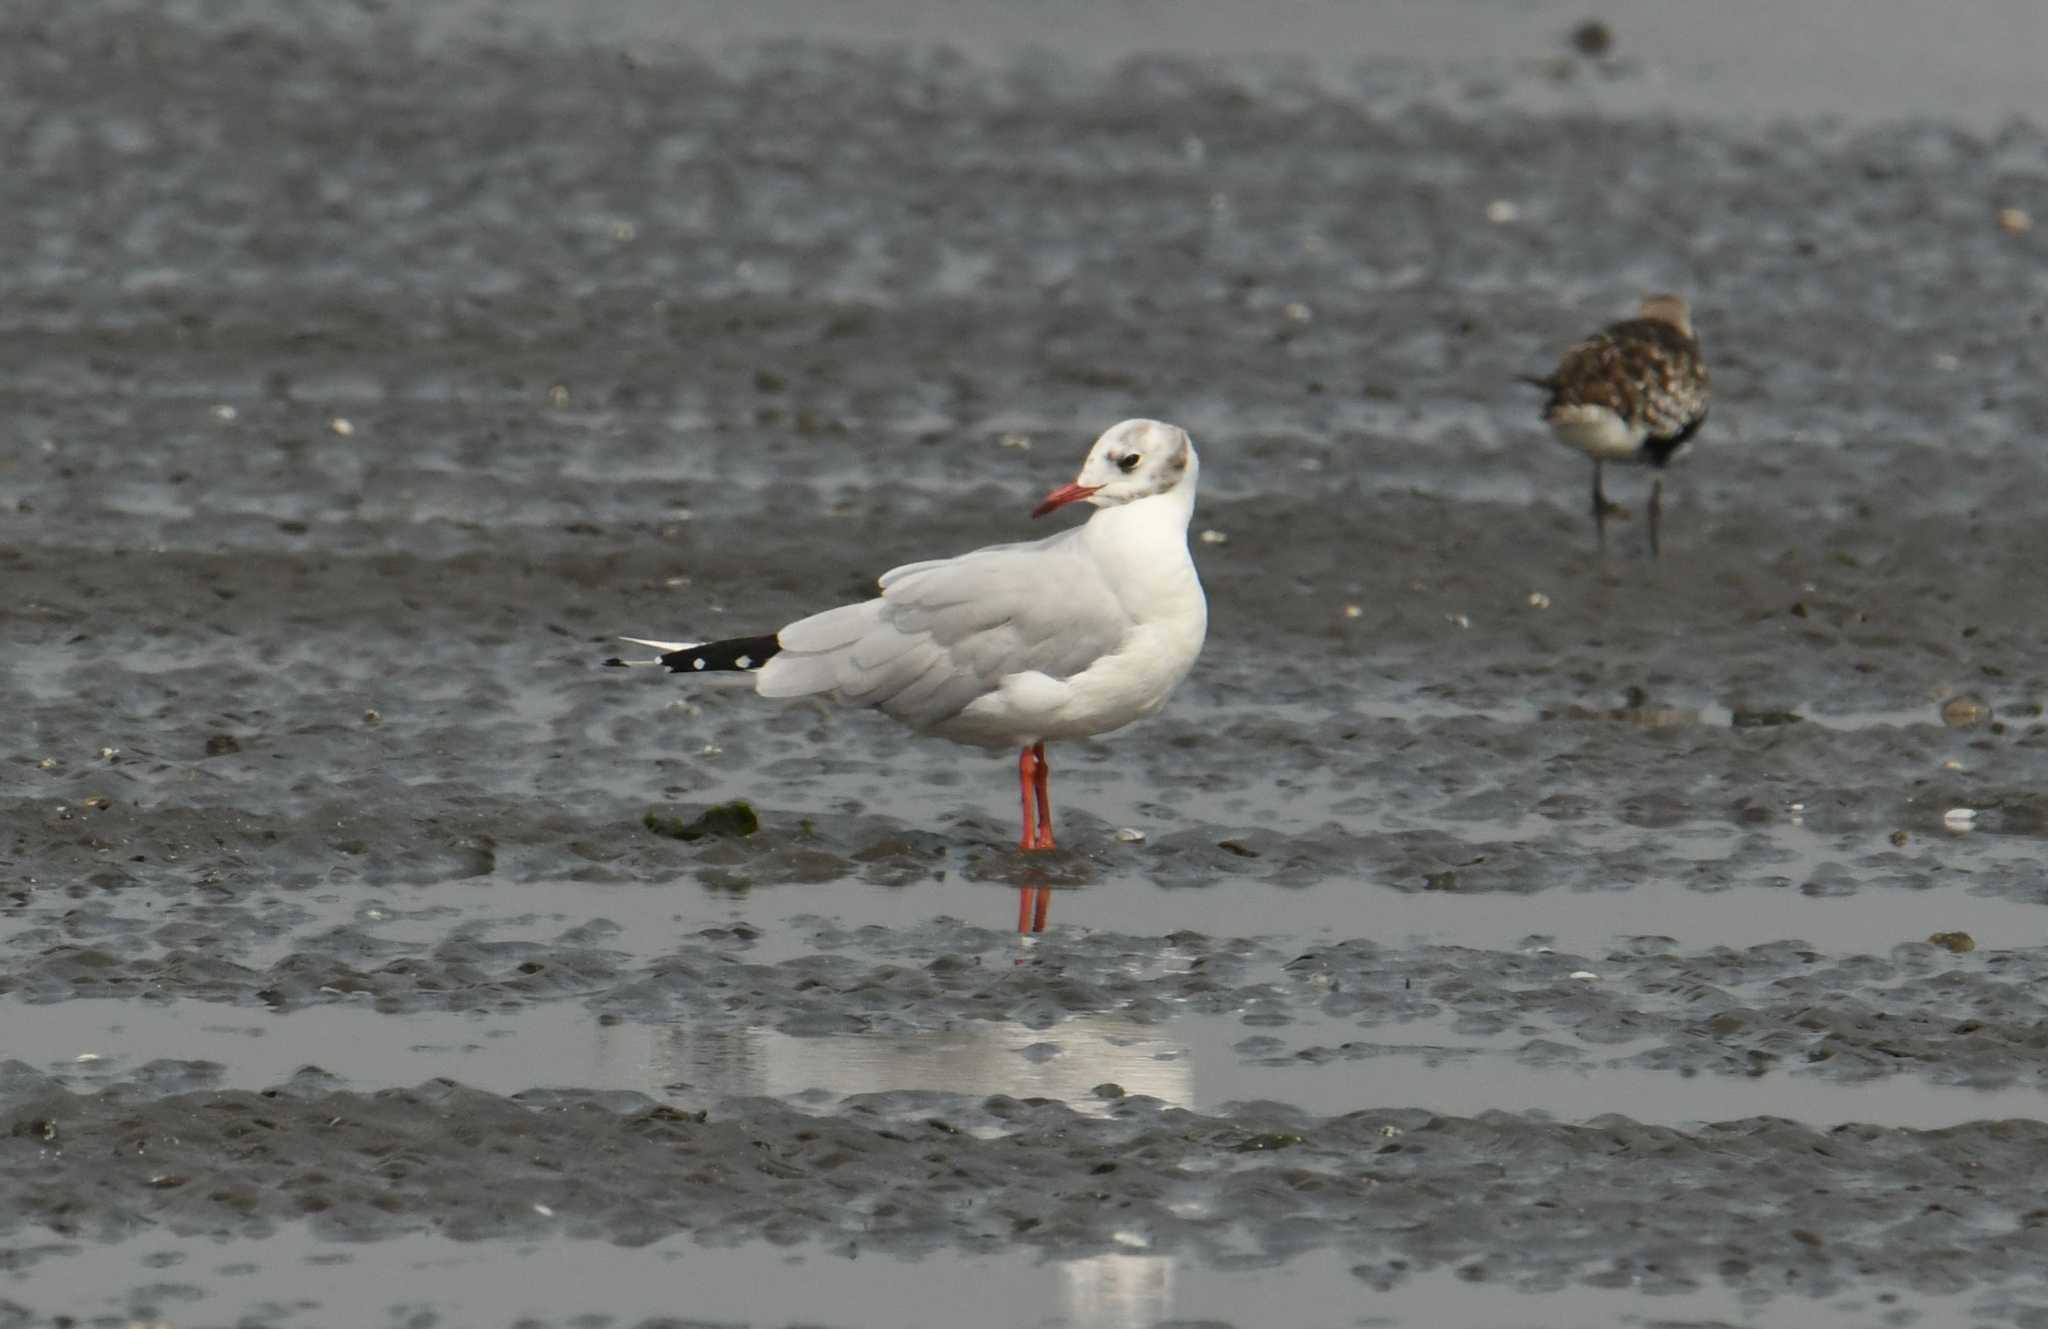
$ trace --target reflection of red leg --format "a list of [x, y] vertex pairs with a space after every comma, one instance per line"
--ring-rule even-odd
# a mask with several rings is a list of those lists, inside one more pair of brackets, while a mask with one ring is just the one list
[[1022, 832], [1019, 845], [1020, 850], [1030, 850], [1036, 848], [1033, 824], [1033, 800], [1038, 754], [1037, 749], [1027, 748], [1021, 753], [1019, 765], [1020, 791], [1022, 808]]
[[1043, 742], [1034, 745], [1032, 752], [1036, 758], [1035, 785], [1035, 795], [1038, 817], [1038, 833], [1035, 848], [1049, 850], [1056, 848], [1052, 828], [1052, 818], [1049, 795], [1049, 781], [1050, 769]]
[[1052, 893], [1050, 888], [1025, 886], [1020, 888], [1018, 931], [1021, 935], [1028, 932], [1043, 932], [1046, 926], [1050, 899]]

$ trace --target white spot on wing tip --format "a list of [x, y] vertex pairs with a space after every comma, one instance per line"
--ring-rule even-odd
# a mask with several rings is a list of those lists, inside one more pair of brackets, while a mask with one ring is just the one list
[[706, 662], [704, 658], [700, 656], [692, 660], [692, 667], [696, 670], [703, 670], [706, 666]]
[[753, 664], [751, 657], [747, 655], [740, 655], [735, 662], [737, 667], [743, 670], [751, 668]]

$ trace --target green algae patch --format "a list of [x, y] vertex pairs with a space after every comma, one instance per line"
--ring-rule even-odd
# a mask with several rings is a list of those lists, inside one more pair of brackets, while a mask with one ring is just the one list
[[657, 834], [690, 842], [712, 837], [737, 838], [753, 835], [760, 830], [760, 820], [751, 805], [742, 799], [731, 802], [710, 806], [694, 819], [688, 820], [678, 816], [670, 816], [651, 810], [644, 815], [643, 822], [647, 829]]

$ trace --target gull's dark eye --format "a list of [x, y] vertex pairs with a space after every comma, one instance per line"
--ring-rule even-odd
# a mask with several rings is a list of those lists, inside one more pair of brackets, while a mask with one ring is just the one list
[[1121, 471], [1128, 474], [1134, 471], [1140, 463], [1141, 459], [1140, 454], [1133, 453], [1126, 455], [1118, 460], [1116, 464]]

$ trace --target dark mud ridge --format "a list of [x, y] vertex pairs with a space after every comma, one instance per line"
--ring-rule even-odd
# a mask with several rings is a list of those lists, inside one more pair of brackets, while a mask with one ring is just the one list
[[[1688, 1132], [1641, 1126], [1617, 1115], [1568, 1126], [1499, 1112], [1468, 1120], [1390, 1109], [1314, 1118], [1275, 1104], [1250, 1105], [1223, 1119], [1170, 1108], [1104, 1084], [1108, 1119], [1083, 1116], [1061, 1103], [909, 1093], [878, 1094], [821, 1118], [769, 1100], [739, 1100], [709, 1119], [628, 1094], [541, 1091], [507, 1099], [444, 1082], [365, 1095], [337, 1089], [315, 1072], [263, 1093], [123, 1090], [78, 1097], [12, 1062], [0, 1067], [8, 1125], [0, 1192], [14, 1225], [106, 1241], [143, 1231], [257, 1235], [298, 1220], [339, 1241], [435, 1230], [467, 1240], [552, 1232], [637, 1244], [681, 1232], [788, 1243], [823, 1240], [894, 1254], [1023, 1246], [1072, 1256], [1111, 1248], [1134, 1231], [1148, 1249], [1220, 1254], [1247, 1240], [1271, 1256], [1333, 1243], [1356, 1255], [1367, 1283], [1398, 1283], [1408, 1271], [1454, 1263], [1467, 1278], [1539, 1283], [1581, 1279], [1674, 1290], [1716, 1279], [1820, 1297], [1869, 1277], [1938, 1293], [2035, 1273], [2048, 1251], [2048, 1210], [2037, 1203], [2033, 1162], [2048, 1145], [2048, 1125], [1993, 1121], [1928, 1133], [1849, 1126], [1823, 1131], [1765, 1117]], [[151, 1073], [173, 1084], [191, 1069], [167, 1064]]]

